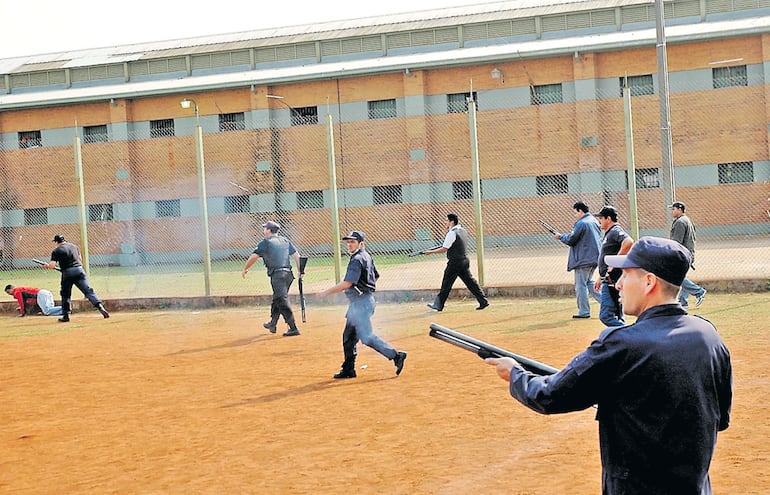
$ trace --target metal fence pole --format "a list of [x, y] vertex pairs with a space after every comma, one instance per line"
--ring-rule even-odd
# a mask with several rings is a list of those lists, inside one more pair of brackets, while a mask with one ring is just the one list
[[82, 150], [80, 137], [76, 135], [74, 138], [74, 147], [75, 175], [79, 190], [78, 199], [78, 212], [81, 237], [81, 255], [84, 270], [88, 273], [90, 272], [89, 250], [88, 240], [86, 207], [84, 195], [84, 186], [82, 156]]
[[638, 211], [636, 191], [636, 180], [635, 163], [633, 141], [633, 131], [631, 105], [631, 92], [628, 83], [627, 74], [623, 80], [624, 111], [625, 123], [626, 156], [627, 160], [628, 191], [629, 195], [629, 218], [631, 234], [635, 241], [639, 239], [639, 228]]
[[330, 193], [330, 205], [332, 236], [332, 242], [334, 257], [335, 280], [338, 284], [341, 280], [341, 254], [340, 239], [339, 214], [337, 187], [336, 166], [333, 125], [332, 114], [327, 114], [327, 149], [329, 169]]
[[481, 205], [481, 198], [480, 175], [478, 155], [478, 142], [476, 112], [476, 104], [471, 90], [468, 103], [469, 117], [470, 150], [473, 174], [472, 179], [474, 206], [474, 211], [476, 226], [476, 236], [477, 264], [479, 284], [484, 287], [484, 243], [483, 245], [484, 234]]

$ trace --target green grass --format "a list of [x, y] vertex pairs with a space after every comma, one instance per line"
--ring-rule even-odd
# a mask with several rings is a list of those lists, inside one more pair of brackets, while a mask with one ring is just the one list
[[[111, 298], [174, 296], [200, 296], [205, 294], [203, 264], [157, 264], [132, 267], [118, 266], [97, 266], [90, 268], [89, 281], [99, 296], [106, 299]], [[242, 280], [241, 273], [246, 259], [212, 262], [211, 283], [211, 295], [232, 295], [269, 294], [271, 290], [261, 259], [252, 267], [246, 280]], [[57, 272], [37, 268], [0, 271], [0, 282], [4, 288], [6, 284], [47, 288], [57, 295], [59, 290], [59, 276]], [[332, 257], [310, 258], [307, 266], [304, 280], [308, 283], [334, 280], [334, 266]], [[378, 255], [375, 260], [378, 267], [383, 268], [390, 266], [410, 263], [418, 258], [408, 258], [400, 253], [393, 255]], [[341, 275], [343, 275], [348, 261], [348, 256], [344, 252], [341, 262]]]

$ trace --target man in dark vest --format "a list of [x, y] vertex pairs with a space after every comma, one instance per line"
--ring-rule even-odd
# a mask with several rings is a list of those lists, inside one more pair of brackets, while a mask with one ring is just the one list
[[467, 247], [470, 241], [467, 231], [459, 224], [457, 213], [448, 213], [446, 223], [448, 232], [441, 247], [424, 251], [426, 255], [432, 254], [447, 253], [448, 262], [444, 272], [441, 288], [433, 303], [427, 306], [433, 310], [442, 311], [455, 281], [459, 277], [477, 300], [479, 305], [476, 309], [482, 310], [489, 306], [489, 302], [478, 283], [470, 271], [470, 262], [467, 255]]

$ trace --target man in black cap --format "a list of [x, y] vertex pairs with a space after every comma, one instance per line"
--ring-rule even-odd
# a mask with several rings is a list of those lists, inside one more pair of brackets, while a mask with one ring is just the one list
[[610, 206], [604, 206], [596, 215], [604, 235], [602, 240], [598, 263], [600, 277], [595, 282], [594, 289], [601, 292], [599, 317], [603, 324], [609, 327], [626, 325], [619, 297], [619, 293], [615, 285], [622, 273], [621, 269], [614, 269], [607, 266], [605, 259], [606, 255], [626, 254], [631, 248], [633, 240], [617, 222], [618, 217], [616, 208]]
[[346, 241], [348, 250], [351, 255], [343, 281], [336, 285], [318, 294], [319, 299], [343, 290], [349, 301], [345, 326], [342, 338], [344, 358], [340, 371], [333, 376], [334, 379], [356, 378], [357, 344], [359, 340], [393, 362], [396, 368], [395, 372], [398, 376], [403, 368], [407, 353], [403, 351], [398, 351], [374, 334], [370, 318], [374, 314], [376, 302], [373, 296], [379, 274], [372, 258], [364, 247], [365, 233], [358, 231], [353, 231], [341, 239]]
[[732, 369], [729, 351], [712, 324], [705, 319], [687, 314], [677, 300], [678, 290], [690, 266], [690, 252], [673, 240], [642, 236], [626, 255], [606, 256], [608, 266], [624, 269], [617, 284], [626, 314], [638, 317], [633, 325], [605, 329], [587, 349], [572, 359], [566, 367], [552, 376], [538, 376], [526, 371], [512, 358], [490, 358], [485, 361], [496, 367], [498, 375], [509, 383], [509, 393], [523, 404], [537, 412], [545, 414], [583, 410], [596, 403], [602, 467], [602, 493], [606, 495], [626, 494], [647, 495], [712, 494], [708, 470], [715, 449], [717, 434], [729, 426], [732, 397]]
[[[273, 221], [269, 221], [262, 225], [264, 238], [257, 246], [246, 262], [241, 275], [245, 279], [249, 269], [258, 259], [262, 258], [270, 280], [273, 293], [272, 297], [270, 321], [262, 324], [271, 333], [276, 333], [277, 324], [279, 316], [283, 316], [284, 320], [289, 327], [287, 331], [282, 334], [286, 337], [300, 335], [289, 301], [288, 292], [290, 287], [294, 280], [290, 260], [292, 256], [299, 271], [300, 256], [294, 245], [286, 238], [276, 234], [281, 226]], [[304, 275], [300, 272], [300, 278]]]
[[52, 241], [56, 246], [51, 254], [51, 261], [42, 266], [47, 269], [55, 269], [58, 263], [61, 273], [61, 287], [60, 294], [62, 298], [62, 317], [57, 320], [61, 322], [69, 322], [71, 310], [71, 297], [73, 285], [77, 287], [102, 315], [105, 319], [111, 316], [104, 306], [101, 300], [90, 285], [86, 274], [82, 266], [81, 254], [77, 246], [66, 241], [64, 235], [58, 234], [53, 237]]
[[446, 226], [448, 230], [442, 246], [436, 248], [423, 251], [425, 255], [446, 253], [447, 259], [440, 290], [433, 303], [427, 305], [431, 310], [442, 311], [455, 281], [459, 277], [478, 302], [477, 310], [482, 310], [489, 306], [489, 302], [479, 284], [470, 271], [470, 262], [467, 255], [467, 247], [470, 243], [467, 231], [460, 225], [458, 216], [454, 213], [447, 213]]
[[[672, 212], [673, 220], [670, 232], [670, 238], [680, 243], [691, 252], [692, 260], [691, 268], [694, 269], [694, 264], [696, 233], [693, 223], [685, 213], [686, 207], [684, 203], [676, 201], [669, 206]], [[696, 308], [701, 305], [706, 295], [707, 291], [687, 278], [684, 278], [679, 296], [679, 302], [684, 307], [688, 307], [688, 295], [693, 294], [696, 298]]]

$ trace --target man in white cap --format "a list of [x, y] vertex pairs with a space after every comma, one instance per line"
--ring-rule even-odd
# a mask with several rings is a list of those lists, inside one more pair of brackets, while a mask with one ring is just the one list
[[705, 319], [687, 314], [677, 300], [679, 288], [690, 266], [690, 252], [673, 240], [642, 236], [626, 255], [605, 256], [608, 266], [624, 269], [617, 284], [625, 313], [638, 317], [633, 325], [606, 328], [585, 351], [573, 358], [567, 366], [554, 375], [541, 376], [525, 371], [515, 360], [506, 357], [486, 359], [509, 384], [509, 393], [527, 407], [544, 414], [561, 413], [585, 409], [596, 403], [602, 467], [602, 494], [607, 495], [649, 495], [712, 494], [708, 472], [719, 432], [728, 428], [732, 401], [732, 369], [729, 351], [712, 324]]

